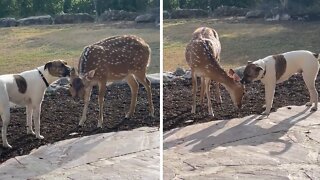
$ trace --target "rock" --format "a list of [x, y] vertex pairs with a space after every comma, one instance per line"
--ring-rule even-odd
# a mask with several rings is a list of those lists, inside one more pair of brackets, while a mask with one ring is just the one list
[[43, 16], [33, 16], [21, 19], [18, 20], [20, 26], [21, 25], [25, 25], [23, 26], [32, 25], [48, 25], [53, 23], [53, 18], [49, 15], [45, 15]]
[[[289, 179], [320, 179], [319, 158], [319, 148], [320, 128], [318, 125], [319, 111], [310, 114], [304, 105], [302, 106], [292, 106], [291, 110], [284, 107], [275, 112], [270, 114], [268, 118], [259, 121], [259, 115], [252, 115], [242, 118], [237, 118], [229, 120], [216, 120], [205, 123], [201, 123], [173, 129], [164, 133], [163, 148], [164, 160], [164, 179], [192, 179], [200, 176], [200, 179], [212, 179], [213, 176], [217, 179]], [[189, 120], [189, 116], [184, 116], [184, 120]]]
[[218, 7], [218, 8], [214, 10], [214, 15], [219, 17], [226, 16], [245, 16], [247, 14], [248, 10], [249, 9], [234, 7], [236, 6], [222, 6]]
[[170, 19], [171, 17], [170, 13], [168, 11], [164, 10], [163, 13], [163, 19]]
[[186, 73], [185, 72], [182, 68], [178, 67], [174, 73], [174, 75], [178, 76], [182, 76]]
[[171, 17], [172, 19], [189, 18], [201, 18], [208, 17], [208, 12], [204, 10], [200, 9], [176, 9], [178, 10], [173, 10], [171, 13]]
[[135, 22], [138, 23], [142, 23], [155, 22], [156, 18], [153, 14], [148, 14], [150, 13], [146, 14], [140, 15], [135, 18]]
[[55, 24], [64, 24], [81, 23], [87, 23], [94, 22], [94, 17], [90, 15], [87, 13], [78, 13], [74, 14], [64, 14], [56, 15], [54, 21]]
[[7, 27], [18, 26], [19, 23], [18, 22], [15, 18], [0, 18], [0, 27]]
[[283, 14], [280, 16], [280, 20], [285, 21], [292, 19], [290, 18], [292, 17], [288, 14]]
[[134, 21], [139, 14], [135, 12], [129, 12], [122, 10], [108, 10], [110, 11], [105, 11], [105, 12], [101, 14], [100, 19], [102, 21], [119, 21], [123, 20]]
[[246, 14], [246, 18], [263, 18], [265, 16], [265, 12], [261, 10], [251, 10], [253, 11], [248, 11]]

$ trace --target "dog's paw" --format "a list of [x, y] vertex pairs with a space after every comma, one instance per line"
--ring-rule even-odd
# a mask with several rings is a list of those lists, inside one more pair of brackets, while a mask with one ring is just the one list
[[305, 105], [309, 107], [310, 106], [312, 106], [312, 102], [307, 102]]
[[5, 148], [12, 149], [12, 146], [7, 143], [5, 144], [3, 144], [4, 149]]
[[40, 135], [36, 135], [36, 138], [39, 139], [44, 139], [44, 136]]
[[27, 134], [35, 135], [35, 132], [32, 130], [27, 130]]
[[310, 112], [314, 112], [317, 111], [317, 107], [312, 107], [310, 111]]
[[267, 117], [270, 113], [270, 111], [265, 111], [260, 114], [262, 115], [267, 115]]

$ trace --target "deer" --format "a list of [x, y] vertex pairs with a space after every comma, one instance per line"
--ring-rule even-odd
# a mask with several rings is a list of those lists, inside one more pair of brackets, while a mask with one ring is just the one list
[[192, 37], [189, 43], [187, 44], [185, 52], [185, 58], [188, 65], [191, 69], [192, 83], [192, 93], [193, 101], [192, 106], [191, 113], [196, 113], [196, 104], [197, 82], [197, 78], [200, 77], [201, 81], [200, 98], [202, 103], [205, 95], [207, 98], [208, 111], [209, 115], [214, 116], [210, 95], [210, 84], [211, 80], [216, 82], [215, 87], [216, 90], [215, 95], [218, 102], [222, 103], [219, 84], [222, 84], [226, 89], [230, 95], [234, 105], [238, 109], [240, 109], [242, 105], [242, 99], [244, 95], [244, 85], [240, 83], [240, 77], [231, 68], [227, 73], [219, 64], [220, 60], [221, 46], [219, 39], [218, 33], [213, 28], [205, 27], [200, 27], [193, 32]]
[[70, 73], [70, 85], [69, 90], [73, 98], [78, 99], [84, 99], [84, 106], [81, 118], [79, 122], [79, 126], [82, 126], [86, 120], [86, 116], [91, 93], [93, 86], [98, 85], [98, 89], [99, 93], [98, 98], [99, 109], [98, 128], [102, 128], [103, 120], [103, 112], [104, 98], [106, 91], [106, 84], [109, 83], [120, 80], [125, 80], [128, 84], [131, 90], [131, 101], [129, 111], [126, 113], [125, 118], [131, 117], [134, 113], [136, 105], [139, 86], [138, 82], [140, 82], [145, 88], [147, 92], [149, 108], [149, 115], [153, 117], [154, 115], [154, 108], [152, 99], [151, 84], [150, 80], [146, 76], [146, 72], [151, 60], [151, 50], [149, 46], [142, 38], [132, 35], [124, 35], [120, 36], [115, 36], [107, 38], [85, 47], [79, 59], [78, 68], [78, 72], [73, 68]]

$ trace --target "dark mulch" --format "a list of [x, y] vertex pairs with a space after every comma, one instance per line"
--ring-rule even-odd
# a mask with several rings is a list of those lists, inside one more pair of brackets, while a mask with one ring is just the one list
[[[37, 140], [34, 136], [26, 134], [26, 119], [25, 108], [11, 109], [11, 121], [8, 130], [8, 141], [14, 147], [11, 149], [7, 149], [0, 147], [0, 163], [1, 163], [10, 158], [17, 156], [28, 154], [32, 149], [37, 148], [43, 145], [66, 139], [100, 133], [129, 130], [145, 126], [154, 127], [159, 127], [160, 125], [159, 117], [160, 95], [160, 84], [152, 84], [152, 89], [155, 112], [155, 118], [148, 116], [148, 104], [146, 92], [143, 86], [141, 84], [138, 95], [138, 100], [135, 113], [130, 119], [124, 119], [125, 113], [129, 108], [131, 96], [130, 89], [127, 84], [120, 85], [110, 85], [107, 89], [104, 111], [104, 123], [102, 129], [97, 129], [99, 107], [98, 109], [97, 91], [95, 87], [91, 97], [91, 101], [88, 109], [87, 120], [83, 128], [79, 128], [78, 125], [82, 112], [83, 106], [83, 102], [76, 102], [71, 98], [66, 90], [62, 89], [58, 90], [55, 94], [45, 96], [42, 106], [41, 119], [41, 134], [46, 138], [42, 140]], [[69, 134], [76, 132], [76, 135], [71, 135]]]
[[[214, 88], [211, 88], [211, 96], [213, 105], [214, 117], [208, 115], [206, 102], [201, 106], [198, 101], [197, 105], [196, 114], [191, 113], [192, 96], [191, 91], [192, 86], [191, 84], [191, 80], [177, 79], [172, 82], [164, 83], [164, 92], [163, 90], [164, 100], [163, 109], [164, 113], [163, 117], [164, 131], [179, 127], [221, 119], [227, 119], [243, 117], [254, 114], [260, 114], [265, 110], [261, 107], [265, 104], [264, 91], [264, 85], [260, 82], [255, 82], [246, 86], [246, 92], [241, 110], [237, 111], [233, 105], [230, 97], [224, 87], [221, 87], [223, 103], [219, 106], [214, 100], [214, 93], [213, 95]], [[272, 111], [284, 106], [295, 105], [303, 105], [309, 101], [309, 94], [304, 82], [301, 73], [293, 76], [287, 81], [281, 83], [276, 86], [275, 96]], [[320, 77], [319, 74], [316, 83], [317, 90], [320, 90]], [[199, 98], [199, 93], [198, 91], [197, 101]]]

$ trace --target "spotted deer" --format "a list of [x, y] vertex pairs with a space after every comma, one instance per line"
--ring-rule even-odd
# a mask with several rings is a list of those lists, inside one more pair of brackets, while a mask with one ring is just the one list
[[122, 36], [116, 36], [104, 39], [91, 45], [85, 47], [78, 63], [78, 73], [73, 69], [71, 70], [70, 83], [70, 92], [73, 97], [84, 99], [84, 107], [81, 119], [78, 126], [82, 126], [86, 120], [86, 115], [92, 89], [93, 85], [98, 85], [99, 89], [98, 104], [99, 102], [99, 112], [98, 127], [102, 127], [103, 119], [103, 112], [104, 98], [106, 90], [106, 83], [125, 79], [131, 90], [131, 102], [129, 110], [126, 114], [126, 118], [132, 116], [135, 110], [139, 85], [138, 81], [145, 87], [148, 96], [149, 110], [149, 115], [154, 116], [154, 109], [152, 100], [151, 83], [146, 77], [146, 71], [150, 62], [151, 50], [148, 44], [142, 39], [136, 36], [130, 35], [124, 35]]
[[190, 66], [192, 75], [192, 87], [193, 101], [191, 113], [196, 113], [196, 103], [197, 81], [197, 77], [201, 77], [201, 84], [200, 97], [202, 102], [205, 94], [207, 97], [208, 111], [210, 115], [214, 116], [212, 108], [211, 100], [210, 95], [210, 87], [209, 85], [211, 80], [217, 82], [215, 86], [216, 90], [216, 99], [221, 102], [221, 98], [220, 94], [219, 83], [223, 85], [229, 93], [234, 104], [237, 108], [241, 108], [242, 102], [242, 98], [244, 94], [244, 86], [239, 82], [240, 78], [231, 68], [228, 73], [220, 66], [219, 62], [220, 58], [221, 46], [219, 39], [218, 33], [214, 29], [206, 27], [203, 27], [196, 29], [192, 35], [192, 39], [191, 40], [186, 47], [185, 56], [187, 63]]

